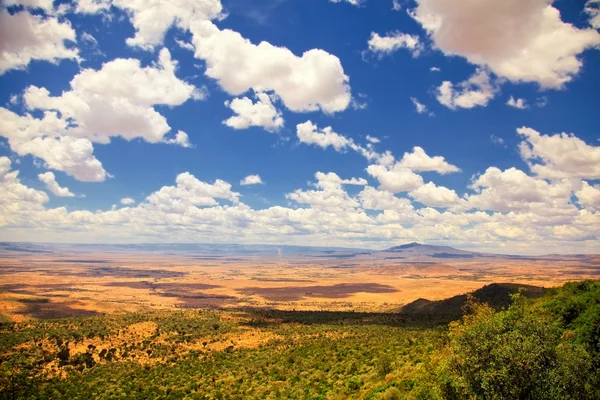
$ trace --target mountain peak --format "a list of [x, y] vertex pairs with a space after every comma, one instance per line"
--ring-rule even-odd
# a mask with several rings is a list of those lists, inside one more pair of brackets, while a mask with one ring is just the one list
[[418, 247], [425, 246], [421, 244], [416, 242], [411, 242], [413, 243], [410, 243], [393, 247], [387, 250], [390, 251], [395, 251], [408, 249]]

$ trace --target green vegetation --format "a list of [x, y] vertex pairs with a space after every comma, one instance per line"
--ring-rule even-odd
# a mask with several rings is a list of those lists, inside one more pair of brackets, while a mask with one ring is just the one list
[[470, 399], [600, 399], [600, 282], [582, 281], [551, 290], [535, 300], [516, 293], [509, 308], [499, 311], [471, 299], [467, 301], [467, 313], [458, 321], [435, 326], [437, 319], [422, 315], [321, 312], [261, 311], [251, 310], [231, 312], [210, 311], [160, 312], [114, 315], [2, 325], [0, 335], [0, 399], [109, 398], [143, 399], [152, 398], [177, 399]]

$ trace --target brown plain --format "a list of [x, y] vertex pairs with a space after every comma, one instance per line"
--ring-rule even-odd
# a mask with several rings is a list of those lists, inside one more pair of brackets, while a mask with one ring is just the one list
[[191, 257], [182, 255], [123, 253], [87, 254], [0, 254], [0, 315], [17, 322], [33, 318], [48, 318], [82, 316], [153, 309], [202, 308], [235, 309], [249, 307], [267, 307], [288, 310], [324, 310], [380, 312], [394, 310], [419, 298], [437, 300], [472, 291], [490, 283], [519, 283], [548, 287], [557, 286], [569, 281], [600, 277], [600, 256], [550, 256], [537, 258], [477, 257], [469, 259], [434, 259], [426, 257], [417, 260], [403, 261], [389, 257], [358, 256], [341, 259], [308, 257], [238, 256]]

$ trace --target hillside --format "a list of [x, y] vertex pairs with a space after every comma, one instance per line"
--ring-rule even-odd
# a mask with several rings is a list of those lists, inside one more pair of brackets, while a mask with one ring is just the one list
[[[544, 288], [528, 285], [505, 283], [493, 283], [475, 291], [469, 294], [477, 301], [488, 305], [496, 310], [507, 308], [511, 303], [511, 294], [521, 291], [522, 295], [528, 298], [538, 298], [544, 295], [548, 290]], [[467, 302], [468, 294], [463, 294], [439, 301], [432, 301], [425, 299], [419, 299], [402, 307], [399, 312], [403, 314], [426, 315], [444, 315], [452, 318], [459, 317], [463, 314], [463, 309]]]

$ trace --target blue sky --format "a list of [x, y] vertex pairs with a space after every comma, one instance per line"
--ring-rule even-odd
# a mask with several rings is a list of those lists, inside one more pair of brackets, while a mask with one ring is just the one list
[[407, 1], [179, 0], [156, 6], [153, 2], [114, 0], [9, 0], [0, 13], [0, 173], [4, 194], [0, 196], [0, 240], [91, 242], [214, 242], [336, 245], [380, 248], [413, 240], [502, 252], [600, 252], [600, 121], [597, 116], [600, 103], [600, 1], [526, 0], [463, 2], [425, 0]]

